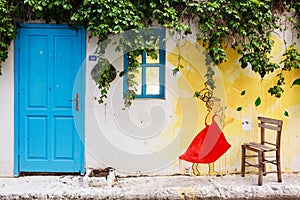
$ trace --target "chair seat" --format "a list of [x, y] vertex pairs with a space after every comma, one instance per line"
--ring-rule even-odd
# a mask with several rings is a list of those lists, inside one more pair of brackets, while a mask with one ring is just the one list
[[247, 147], [245, 148], [249, 147], [253, 148], [257, 150], [261, 150], [266, 152], [271, 151], [276, 151], [276, 148], [273, 148], [265, 145], [259, 144], [261, 143], [249, 142], [251, 143], [247, 143], [243, 144]]

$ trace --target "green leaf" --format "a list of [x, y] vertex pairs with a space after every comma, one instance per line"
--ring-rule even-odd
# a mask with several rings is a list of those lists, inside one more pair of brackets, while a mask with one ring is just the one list
[[242, 96], [246, 94], [246, 91], [244, 89], [241, 93]]
[[242, 109], [242, 107], [238, 107], [237, 110], [237, 111], [241, 111]]
[[261, 99], [262, 98], [258, 97], [255, 102], [255, 105], [256, 107], [260, 105], [261, 103]]
[[291, 88], [295, 85], [300, 85], [300, 78], [299, 78], [295, 80], [294, 79], [293, 85], [292, 83]]
[[289, 117], [289, 113], [286, 111], [284, 111], [284, 116]]
[[119, 73], [119, 76], [122, 77], [126, 74], [126, 71], [123, 71]]

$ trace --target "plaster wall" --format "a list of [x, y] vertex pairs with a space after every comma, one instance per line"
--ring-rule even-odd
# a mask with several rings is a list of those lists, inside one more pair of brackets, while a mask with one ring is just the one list
[[[202, 48], [192, 36], [183, 41], [167, 36], [166, 51], [166, 66], [165, 81], [166, 93], [164, 99], [153, 99], [135, 100], [130, 108], [124, 109], [123, 98], [123, 79], [118, 77], [113, 81], [107, 99], [104, 104], [99, 104], [95, 98], [100, 94], [90, 73], [96, 62], [89, 59], [89, 55], [96, 55], [97, 39], [87, 37], [85, 120], [85, 169], [94, 168], [114, 167], [119, 174], [134, 175], [148, 174], [157, 175], [162, 174], [191, 173], [191, 163], [183, 161], [179, 162], [178, 156], [185, 151], [195, 136], [204, 128], [207, 111], [205, 103], [193, 96], [195, 90], [200, 90], [204, 87], [206, 68], [205, 61], [206, 57]], [[215, 72], [216, 89], [213, 94], [221, 99], [221, 103], [226, 109], [226, 120], [232, 121], [223, 130], [225, 136], [231, 146], [229, 150], [215, 162], [215, 170], [221, 173], [238, 173], [240, 169], [240, 162], [241, 154], [240, 145], [244, 142], [257, 141], [257, 116], [261, 115], [282, 119], [284, 123], [282, 142], [282, 168], [284, 172], [300, 172], [300, 149], [298, 144], [300, 135], [300, 86], [290, 87], [293, 81], [300, 77], [300, 70], [286, 74], [285, 94], [279, 99], [270, 96], [267, 91], [276, 81], [276, 74], [267, 75], [263, 81], [248, 69], [240, 69], [238, 60], [239, 56], [229, 48], [227, 50], [229, 61], [219, 66], [214, 66]], [[0, 123], [1, 127], [0, 154], [0, 177], [13, 176], [14, 160], [14, 56], [12, 43], [9, 50], [9, 57], [3, 65], [0, 81]], [[111, 45], [106, 52], [109, 59], [119, 72], [124, 68], [123, 54], [114, 50], [115, 46]], [[274, 33], [275, 47], [271, 54], [275, 62], [280, 62], [284, 49], [281, 33]], [[181, 63], [185, 68], [173, 77], [172, 71], [177, 65], [179, 49], [182, 57]], [[204, 164], [198, 167], [201, 174], [208, 174], [208, 165]], [[262, 103], [256, 107], [254, 103], [259, 96]], [[286, 35], [289, 43], [293, 42], [293, 35]], [[289, 116], [285, 116], [283, 112], [288, 112]], [[298, 40], [297, 46], [300, 51], [300, 45]], [[242, 91], [246, 91], [245, 95], [241, 95]], [[180, 43], [180, 49], [175, 45]], [[243, 109], [237, 112], [238, 107]]]
[[[99, 94], [95, 83], [89, 74], [96, 62], [87, 61], [86, 82], [86, 168], [95, 168], [114, 167], [121, 174], [133, 175], [146, 174], [173, 174], [180, 173], [187, 174], [191, 173], [191, 163], [184, 161], [180, 162], [178, 158], [187, 148], [193, 139], [205, 126], [205, 118], [207, 114], [205, 103], [193, 96], [195, 90], [200, 90], [204, 88], [206, 68], [205, 60], [206, 56], [201, 44], [197, 43], [193, 35], [184, 40], [180, 41], [176, 37], [169, 36], [166, 45], [166, 94], [164, 99], [136, 99], [131, 107], [124, 109], [123, 100], [123, 79], [118, 77], [113, 81], [107, 99], [104, 104], [98, 104], [95, 98]], [[229, 47], [227, 51], [229, 61], [219, 66], [214, 65], [216, 88], [213, 95], [221, 99], [221, 103], [225, 108], [226, 120], [231, 122], [223, 130], [225, 136], [231, 147], [227, 152], [214, 163], [216, 171], [224, 174], [229, 173], [236, 173], [240, 171], [241, 143], [258, 140], [257, 116], [266, 116], [284, 120], [284, 126], [282, 138], [282, 168], [284, 172], [291, 172], [300, 171], [300, 150], [297, 144], [300, 136], [300, 90], [299, 86], [290, 87], [293, 81], [300, 77], [300, 70], [291, 73], [287, 73], [285, 91], [282, 98], [271, 97], [267, 90], [276, 83], [276, 74], [268, 75], [263, 80], [249, 69], [241, 69], [238, 62], [239, 56]], [[110, 46], [107, 51], [107, 57], [118, 71], [122, 71], [124, 66], [123, 61], [123, 55], [114, 51], [115, 46]], [[275, 47], [271, 54], [275, 62], [280, 62], [284, 49], [281, 33], [274, 33]], [[87, 56], [94, 55], [97, 42], [96, 38], [88, 39]], [[173, 77], [172, 71], [177, 65], [179, 51], [182, 57], [181, 63], [185, 68]], [[208, 164], [197, 166], [201, 174], [208, 174]], [[259, 97], [262, 103], [257, 107], [254, 102]], [[292, 42], [292, 35], [288, 35], [288, 42]], [[289, 116], [285, 116], [283, 112], [288, 112]], [[240, 94], [245, 90], [245, 95]], [[180, 49], [175, 44], [179, 44]], [[238, 111], [239, 106], [242, 110]]]
[[13, 51], [14, 45], [12, 44], [9, 49], [9, 56], [7, 60], [3, 63], [2, 68], [2, 74], [0, 77], [0, 92], [1, 96], [0, 101], [0, 128], [1, 126], [0, 133], [1, 137], [0, 144], [0, 177], [13, 176], [14, 158], [14, 99], [14, 57]]

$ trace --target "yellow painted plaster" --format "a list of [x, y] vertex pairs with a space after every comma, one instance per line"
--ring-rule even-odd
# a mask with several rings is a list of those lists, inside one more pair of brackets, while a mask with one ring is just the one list
[[[300, 138], [300, 86], [290, 87], [292, 83], [295, 79], [300, 77], [300, 70], [286, 73], [286, 82], [284, 95], [280, 99], [273, 97], [266, 91], [277, 82], [276, 73], [266, 76], [263, 80], [249, 69], [241, 69], [238, 59], [239, 55], [229, 47], [226, 51], [228, 56], [228, 61], [215, 68], [216, 76], [217, 95], [222, 99], [227, 108], [226, 112], [227, 118], [234, 118], [233, 122], [224, 128], [224, 133], [229, 142], [232, 146], [229, 151], [216, 162], [216, 169], [223, 173], [235, 173], [239, 171], [240, 167], [240, 146], [243, 142], [254, 141], [258, 140], [257, 115], [267, 116], [284, 120], [284, 125], [282, 141], [282, 146], [283, 170], [287, 171], [292, 170], [292, 166], [300, 163], [295, 163], [294, 158], [298, 155], [296, 160], [300, 161], [300, 149], [298, 145]], [[204, 128], [204, 121], [207, 111], [204, 103], [200, 100], [193, 98], [193, 91], [200, 90], [204, 87], [206, 68], [204, 51], [200, 48], [195, 47], [199, 44], [194, 44], [187, 41], [184, 46], [180, 47], [181, 57], [182, 55], [181, 64], [185, 67], [181, 71], [180, 77], [176, 79], [176, 86], [174, 89], [178, 96], [174, 112], [177, 120], [174, 129], [180, 129], [181, 139], [179, 147], [183, 152], [197, 133]], [[282, 54], [284, 50], [283, 43], [277, 36], [272, 36], [275, 42], [273, 50], [270, 55], [273, 57], [273, 61], [279, 63], [282, 58]], [[178, 49], [174, 48], [167, 58], [171, 64], [177, 67]], [[241, 124], [244, 119], [249, 119], [252, 123], [252, 129], [248, 131], [243, 130]], [[190, 102], [197, 102], [197, 110], [192, 109], [188, 109]], [[254, 102], [259, 96], [262, 100], [261, 105], [256, 107]], [[207, 174], [207, 166], [200, 166], [201, 173]], [[188, 127], [196, 125], [197, 123], [197, 131], [193, 133]], [[236, 110], [239, 106], [243, 108], [240, 112]], [[289, 113], [289, 117], [284, 116], [285, 111]], [[187, 97], [186, 90], [192, 93]], [[245, 95], [240, 94], [245, 90]], [[195, 112], [200, 114], [195, 116]], [[183, 114], [182, 110], [186, 111]]]

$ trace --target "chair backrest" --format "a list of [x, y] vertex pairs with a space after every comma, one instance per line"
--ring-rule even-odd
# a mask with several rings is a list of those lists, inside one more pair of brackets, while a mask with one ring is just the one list
[[[283, 121], [281, 120], [264, 117], [259, 116], [258, 119], [261, 122], [257, 125], [261, 128], [261, 144], [265, 145], [266, 144], [272, 145], [275, 146], [279, 151], [280, 147], [280, 141], [282, 129]], [[274, 144], [274, 142], [266, 141], [265, 138], [265, 129], [267, 129], [271, 130], [276, 131], [277, 135], [276, 136], [276, 140]]]

